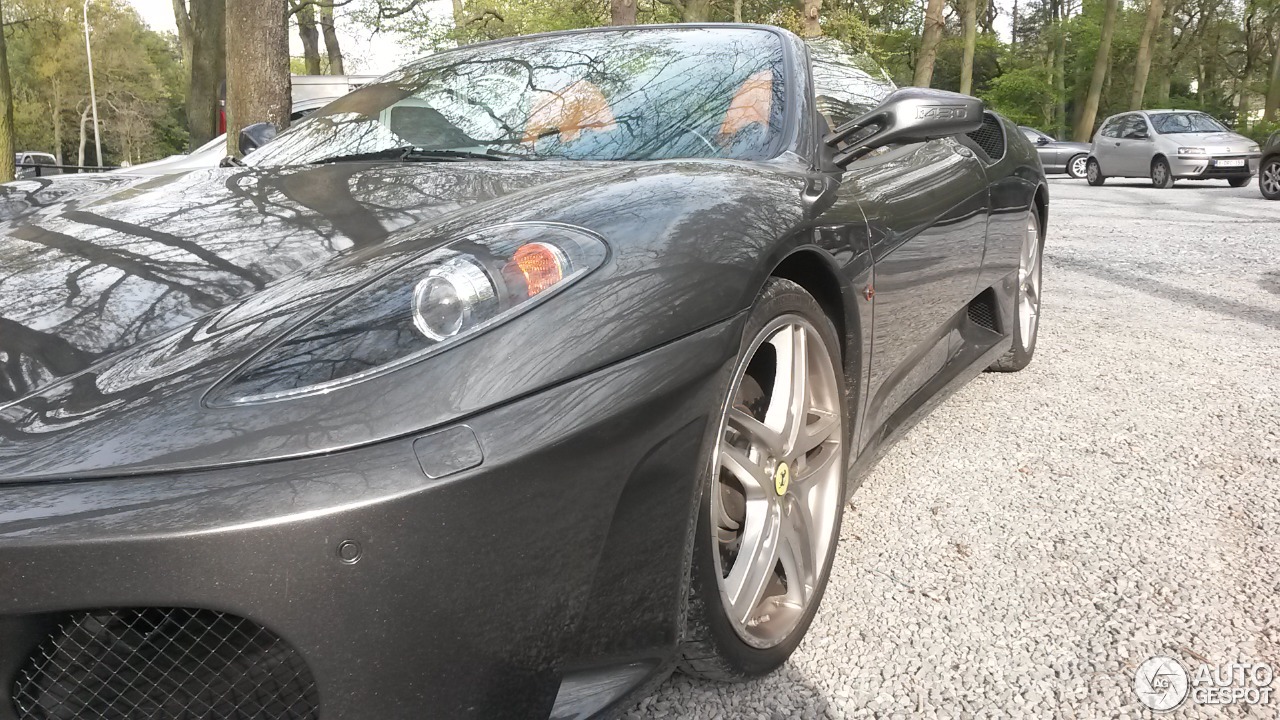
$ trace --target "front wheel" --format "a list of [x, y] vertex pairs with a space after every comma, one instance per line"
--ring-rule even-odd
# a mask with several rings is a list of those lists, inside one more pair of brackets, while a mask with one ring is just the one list
[[1106, 178], [1102, 173], [1099, 162], [1094, 158], [1088, 158], [1086, 168], [1086, 174], [1089, 185], [1094, 186], [1101, 186], [1105, 183]]
[[1153, 186], [1160, 189], [1168, 189], [1173, 187], [1174, 183], [1174, 179], [1168, 162], [1163, 158], [1155, 158], [1151, 165], [1150, 175]]
[[1088, 156], [1084, 154], [1080, 154], [1071, 158], [1067, 165], [1067, 172], [1070, 177], [1077, 179], [1086, 177], [1088, 172]]
[[1269, 200], [1280, 200], [1280, 157], [1272, 157], [1265, 162], [1259, 172], [1259, 185], [1262, 195]]
[[1228, 179], [1229, 185], [1233, 188], [1241, 188], [1247, 186], [1252, 179], [1249, 177], [1235, 177]]
[[792, 281], [772, 278], [763, 289], [751, 310], [727, 399], [719, 413], [718, 432], [709, 462], [694, 542], [688, 610], [679, 666], [688, 675], [720, 681], [740, 681], [765, 675], [785, 662], [802, 640], [816, 612], [829, 575], [840, 528], [847, 474], [846, 402], [837, 333], [815, 299]]
[[1018, 274], [1018, 284], [1013, 311], [1012, 346], [1009, 351], [990, 366], [989, 370], [1000, 372], [1015, 372], [1024, 368], [1031, 362], [1036, 347], [1041, 309], [1042, 260], [1044, 239], [1041, 233], [1038, 213], [1033, 208], [1029, 215], [1021, 253]]

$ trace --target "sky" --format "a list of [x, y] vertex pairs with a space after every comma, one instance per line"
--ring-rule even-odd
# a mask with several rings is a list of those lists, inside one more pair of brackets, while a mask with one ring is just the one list
[[[338, 32], [347, 72], [353, 74], [384, 74], [416, 58], [418, 53], [409, 50], [399, 39], [389, 34], [372, 35], [370, 31], [339, 19]], [[148, 26], [159, 32], [177, 33], [173, 11], [172, 0], [127, 0], [134, 6]], [[302, 50], [295, 30], [290, 30], [291, 55], [302, 56]], [[435, 0], [443, 4], [447, 0]]]

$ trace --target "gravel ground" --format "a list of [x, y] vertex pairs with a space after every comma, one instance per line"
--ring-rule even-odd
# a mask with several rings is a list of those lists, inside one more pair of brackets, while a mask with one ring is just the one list
[[[1138, 182], [1089, 187], [1084, 182], [1055, 178], [1044, 275], [1045, 305], [1037, 355], [1029, 368], [1014, 375], [987, 374], [962, 389], [906, 435], [867, 477], [846, 513], [840, 547], [822, 609], [802, 646], [784, 669], [761, 681], [729, 687], [674, 677], [629, 713], [628, 718], [709, 718], [1020, 717], [1051, 718], [1153, 717], [1133, 692], [1134, 669], [1149, 656], [1170, 655], [1193, 667], [1203, 662], [1267, 662], [1280, 674], [1280, 259], [1280, 203], [1263, 201], [1255, 184], [1237, 191], [1221, 183], [1185, 183], [1164, 192]], [[1217, 707], [1188, 702], [1168, 717], [1280, 717], [1280, 676], [1269, 705]]]

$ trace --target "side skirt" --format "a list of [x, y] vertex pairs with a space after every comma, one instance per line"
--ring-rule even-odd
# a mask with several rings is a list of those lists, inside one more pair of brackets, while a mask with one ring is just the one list
[[865, 476], [892, 445], [954, 392], [976, 377], [1012, 347], [1012, 338], [974, 323], [970, 318], [967, 306], [949, 324], [961, 337], [961, 347], [932, 379], [919, 389], [891, 416], [877, 435], [850, 464], [847, 497], [851, 496], [861, 485]]

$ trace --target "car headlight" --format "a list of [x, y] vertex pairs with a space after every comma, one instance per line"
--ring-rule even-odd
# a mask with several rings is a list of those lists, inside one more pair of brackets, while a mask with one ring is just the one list
[[1205, 148], [1197, 147], [1180, 147], [1178, 150], [1178, 154], [1183, 155], [1202, 155], [1207, 154]]
[[1256, 144], [1249, 146], [1246, 152], [1251, 153], [1260, 153], [1261, 149], [1259, 145]]
[[580, 228], [548, 223], [513, 223], [475, 232], [394, 267], [315, 315], [248, 361], [210, 394], [208, 402], [212, 407], [276, 401], [300, 395], [327, 391], [379, 375], [461, 343], [532, 308], [555, 295], [604, 263], [608, 253], [604, 241]]

